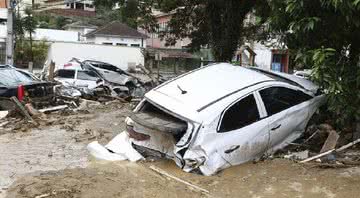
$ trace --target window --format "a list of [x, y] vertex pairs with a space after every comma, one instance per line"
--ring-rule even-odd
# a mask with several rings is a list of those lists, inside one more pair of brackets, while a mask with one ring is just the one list
[[77, 79], [81, 80], [85, 80], [96, 81], [100, 78], [99, 77], [95, 72], [91, 71], [78, 71], [78, 74]]
[[255, 122], [259, 120], [260, 118], [259, 113], [255, 99], [253, 95], [254, 94], [251, 94], [243, 99], [236, 103], [227, 110], [226, 111], [223, 116], [220, 127], [219, 132], [226, 132], [242, 128]]
[[131, 47], [140, 47], [140, 44], [131, 44]]
[[30, 76], [25, 74], [25, 73], [18, 71], [14, 69], [2, 69], [0, 73], [0, 86], [16, 86], [20, 84], [33, 82], [33, 80]]
[[120, 46], [127, 46], [127, 44], [125, 43], [118, 43], [115, 45]]
[[75, 70], [57, 70], [59, 71], [55, 72], [55, 76], [57, 77], [64, 78], [74, 79], [75, 77]]
[[310, 100], [312, 97], [300, 91], [298, 91], [282, 87], [272, 87], [260, 91], [261, 96], [268, 114], [268, 116], [270, 116], [277, 113], [296, 105], [308, 100]]

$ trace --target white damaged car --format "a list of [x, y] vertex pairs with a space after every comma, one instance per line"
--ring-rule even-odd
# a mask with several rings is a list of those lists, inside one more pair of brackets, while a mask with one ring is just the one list
[[136, 108], [131, 116], [126, 119], [126, 134], [132, 145], [141, 155], [160, 155], [174, 160], [179, 167], [188, 172], [196, 171], [206, 175], [212, 175], [225, 168], [258, 159], [264, 155], [273, 153], [277, 150], [284, 147], [299, 137], [305, 130], [310, 119], [324, 100], [324, 96], [318, 92], [318, 87], [310, 81], [291, 75], [260, 70], [255, 68], [246, 68], [224, 63], [212, 65], [195, 70], [163, 84], [147, 93], [144, 99]]

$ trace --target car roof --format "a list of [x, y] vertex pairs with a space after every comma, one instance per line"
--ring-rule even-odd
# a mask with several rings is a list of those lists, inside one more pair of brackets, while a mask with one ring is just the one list
[[[235, 66], [228, 63], [221, 63], [219, 64], [215, 64], [198, 69], [179, 77], [160, 86], [153, 90], [154, 91], [167, 96], [183, 104], [196, 111], [220, 99], [246, 88], [263, 82], [271, 81], [275, 81], [275, 80], [261, 73], [239, 66]], [[155, 103], [154, 99], [152, 99]]]

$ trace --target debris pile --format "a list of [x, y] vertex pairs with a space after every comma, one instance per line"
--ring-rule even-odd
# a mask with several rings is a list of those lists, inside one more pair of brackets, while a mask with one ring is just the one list
[[297, 161], [300, 163], [311, 163], [317, 166], [327, 168], [342, 168], [356, 165], [360, 165], [360, 150], [353, 149], [359, 142], [360, 144], [360, 139], [354, 140], [352, 138], [352, 134], [348, 132], [337, 133], [330, 124], [321, 124], [319, 125], [313, 125], [309, 127], [304, 136], [304, 137], [277, 153], [277, 156]]

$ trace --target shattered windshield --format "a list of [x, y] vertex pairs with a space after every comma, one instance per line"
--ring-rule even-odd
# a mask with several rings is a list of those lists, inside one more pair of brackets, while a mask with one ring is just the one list
[[25, 84], [33, 82], [33, 79], [29, 76], [22, 73], [14, 69], [1, 69], [0, 72], [0, 86], [16, 86], [21, 84]]

